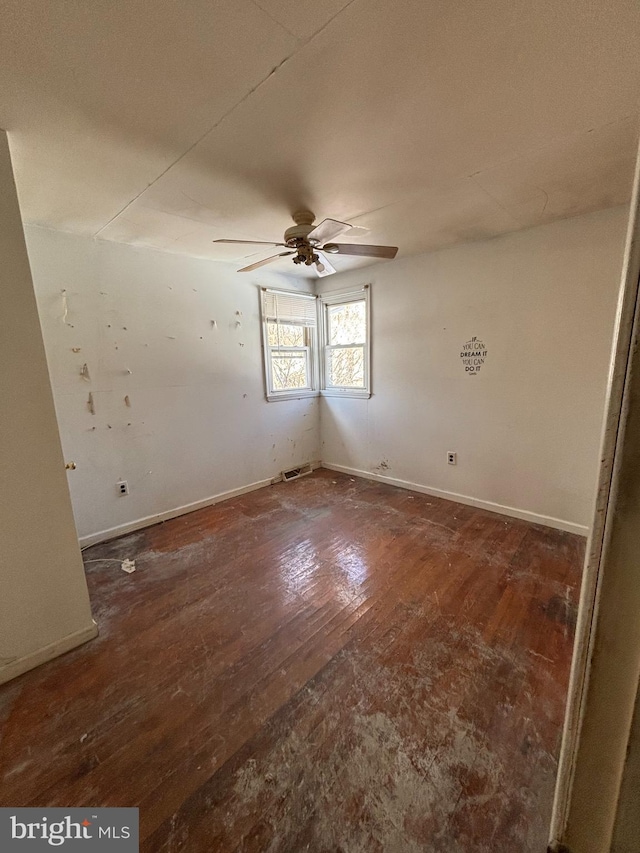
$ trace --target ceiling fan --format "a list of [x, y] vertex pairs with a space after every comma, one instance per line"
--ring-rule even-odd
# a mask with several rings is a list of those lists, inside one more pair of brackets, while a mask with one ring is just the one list
[[338, 272], [323, 253], [373, 257], [393, 260], [399, 248], [388, 246], [348, 244], [333, 242], [339, 235], [352, 228], [350, 224], [331, 219], [326, 219], [314, 226], [314, 214], [308, 211], [299, 211], [292, 216], [296, 224], [287, 229], [284, 234], [284, 242], [279, 243], [273, 242], [224, 239], [215, 240], [214, 243], [257, 245], [284, 247], [289, 250], [274, 255], [242, 268], [237, 272], [248, 272], [284, 257], [293, 255], [294, 264], [314, 265], [318, 275], [322, 277]]

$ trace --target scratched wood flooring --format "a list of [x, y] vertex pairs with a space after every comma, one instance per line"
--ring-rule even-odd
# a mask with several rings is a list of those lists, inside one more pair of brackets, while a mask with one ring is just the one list
[[[142, 851], [262, 851], [373, 853], [514, 851], [540, 853], [545, 849], [559, 745], [584, 542], [580, 538], [461, 505], [322, 470], [309, 477], [264, 489], [84, 552], [99, 639], [0, 688], [0, 806], [140, 806]], [[88, 562], [134, 557], [138, 570], [127, 576], [116, 562]]]

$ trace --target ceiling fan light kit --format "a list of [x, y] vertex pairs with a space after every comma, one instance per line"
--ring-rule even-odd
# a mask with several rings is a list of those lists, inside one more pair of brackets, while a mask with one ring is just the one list
[[242, 268], [237, 272], [248, 272], [286, 256], [292, 256], [293, 263], [297, 265], [314, 266], [317, 274], [321, 277], [338, 272], [323, 253], [392, 259], [397, 255], [398, 247], [336, 243], [332, 241], [353, 227], [349, 224], [332, 219], [325, 219], [317, 225], [313, 225], [315, 217], [310, 211], [298, 211], [292, 216], [295, 223], [284, 232], [284, 242], [280, 243], [273, 242], [221, 239], [213, 241], [217, 243], [255, 245], [267, 245], [286, 248], [291, 251], [281, 252]]

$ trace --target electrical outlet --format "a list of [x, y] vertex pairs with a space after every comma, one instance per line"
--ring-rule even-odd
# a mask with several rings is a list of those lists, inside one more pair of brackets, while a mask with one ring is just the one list
[[457, 463], [457, 452], [453, 452], [449, 451], [451, 452], [447, 452], [447, 460], [448, 464], [452, 465], [456, 465]]
[[129, 489], [127, 481], [120, 481], [116, 484], [118, 491], [118, 495], [124, 496], [129, 494]]

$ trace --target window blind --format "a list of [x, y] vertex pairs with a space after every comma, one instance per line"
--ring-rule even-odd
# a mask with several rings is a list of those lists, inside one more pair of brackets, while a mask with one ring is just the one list
[[288, 323], [313, 327], [317, 325], [316, 297], [312, 295], [288, 293], [270, 290], [263, 290], [262, 294], [263, 302], [263, 316], [265, 321], [270, 322]]

